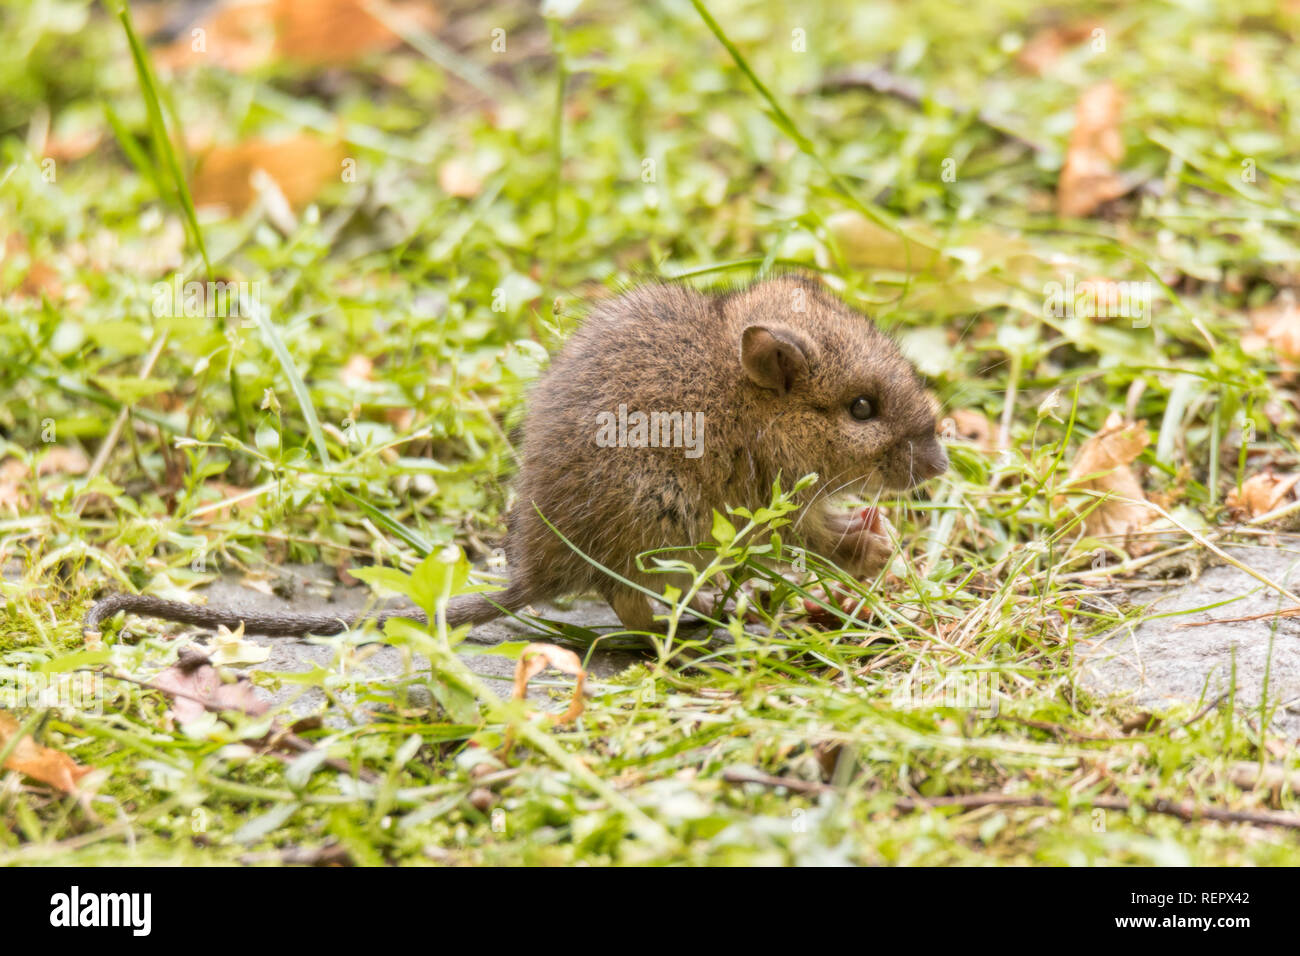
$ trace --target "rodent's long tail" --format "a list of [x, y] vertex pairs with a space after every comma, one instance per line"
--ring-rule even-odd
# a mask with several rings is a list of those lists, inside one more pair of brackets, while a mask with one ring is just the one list
[[[84, 617], [82, 630], [84, 636], [99, 636], [102, 622], [122, 612], [211, 628], [223, 626], [233, 630], [242, 625], [247, 633], [270, 636], [335, 635], [370, 620], [380, 627], [389, 619], [400, 618], [427, 624], [427, 614], [418, 608], [405, 608], [369, 614], [335, 615], [316, 613], [258, 611], [207, 605], [196, 605], [149, 596], [118, 593], [95, 602]], [[447, 605], [447, 623], [449, 627], [478, 624], [495, 618], [506, 610], [514, 610], [529, 602], [528, 596], [511, 587], [488, 598], [481, 595], [464, 595], [452, 598]]]
[[448, 628], [454, 628], [467, 624], [476, 625], [489, 621], [508, 611], [518, 610], [534, 600], [534, 596], [515, 584], [511, 584], [504, 591], [492, 592], [486, 595], [476, 594], [453, 597], [448, 602], [446, 614]]

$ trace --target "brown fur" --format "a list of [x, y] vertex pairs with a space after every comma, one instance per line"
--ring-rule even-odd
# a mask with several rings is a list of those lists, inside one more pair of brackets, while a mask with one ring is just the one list
[[[767, 505], [778, 476], [788, 490], [800, 476], [816, 470], [820, 480], [803, 495], [810, 509], [797, 523], [797, 536], [808, 547], [860, 573], [882, 564], [881, 545], [849, 530], [845, 518], [828, 507], [835, 492], [901, 490], [946, 470], [946, 455], [935, 437], [933, 411], [914, 370], [891, 341], [870, 322], [811, 280], [787, 275], [724, 294], [706, 294], [682, 285], [645, 284], [599, 306], [568, 342], [534, 390], [524, 431], [522, 468], [505, 544], [512, 569], [511, 587], [491, 599], [509, 609], [560, 594], [597, 590], [610, 602], [626, 626], [645, 630], [653, 619], [646, 596], [612, 579], [569, 547], [555, 531], [596, 562], [624, 577], [661, 593], [666, 577], [637, 570], [636, 557], [647, 550], [709, 541], [713, 509]], [[621, 403], [631, 410], [703, 412], [703, 455], [689, 459], [680, 448], [601, 447], [597, 442], [597, 413], [614, 411]], [[741, 363], [741, 338], [750, 326], [760, 326], [798, 347], [807, 360], [807, 370], [797, 369], [787, 395], [755, 383]], [[848, 414], [849, 403], [865, 394], [879, 409], [876, 420], [861, 423]], [[494, 610], [484, 602], [473, 621]]]

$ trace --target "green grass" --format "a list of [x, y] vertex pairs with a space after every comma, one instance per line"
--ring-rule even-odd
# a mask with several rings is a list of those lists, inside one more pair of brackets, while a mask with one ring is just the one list
[[[0, 0], [0, 32], [18, 39], [0, 65], [0, 229], [24, 238], [0, 259], [0, 458], [27, 469], [0, 513], [0, 664], [32, 670], [89, 667], [147, 682], [177, 656], [161, 629], [86, 658], [77, 621], [101, 589], [194, 587], [216, 572], [308, 561], [405, 569], [422, 601], [458, 586], [442, 548], [459, 544], [477, 561], [499, 542], [526, 387], [596, 294], [641, 275], [684, 275], [704, 284], [795, 265], [823, 273], [913, 351], [945, 407], [976, 410], [1008, 429], [1007, 456], [955, 443], [952, 470], [917, 499], [890, 502], [907, 573], [826, 629], [801, 614], [803, 594], [774, 578], [765, 531], [748, 551], [720, 534], [718, 560], [769, 593], [759, 624], [731, 623], [733, 644], [706, 647], [675, 629], [633, 671], [594, 684], [577, 724], [552, 728], [498, 697], [456, 661], [450, 636], [398, 625], [387, 639], [439, 667], [352, 688], [377, 717], [361, 726], [301, 728], [307, 753], [266, 752], [269, 719], [231, 715], [194, 738], [169, 725], [160, 692], [106, 678], [100, 713], [15, 707], [15, 716], [45, 744], [99, 769], [88, 805], [7, 772], [0, 781], [0, 863], [224, 863], [334, 845], [354, 863], [1300, 863], [1293, 831], [1148, 812], [1161, 801], [1218, 809], [1298, 811], [1295, 794], [1241, 790], [1228, 779], [1236, 762], [1298, 766], [1295, 748], [1231, 701], [1164, 711], [1150, 728], [1133, 705], [1090, 697], [1078, 684], [1077, 641], [1135, 617], [1086, 600], [1104, 585], [1084, 574], [1099, 541], [1083, 537], [1065, 477], [1079, 445], [1130, 399], [1150, 429], [1143, 483], [1183, 523], [1225, 544], [1224, 496], [1265, 457], [1295, 467], [1294, 379], [1241, 349], [1247, 311], [1297, 283], [1300, 134], [1287, 84], [1300, 70], [1299, 20], [1262, 3], [1196, 10], [1158, 3], [1081, 5], [1065, 18], [1104, 24], [1106, 51], [1080, 44], [1041, 77], [1017, 67], [1016, 52], [1046, 19], [1031, 2], [819, 4], [788, 13], [754, 2], [587, 5], [549, 24], [523, 6], [447, 5], [455, 29], [396, 53], [322, 70], [275, 62], [240, 75], [211, 67], [167, 76], [99, 6]], [[283, 232], [256, 210], [221, 218], [193, 205], [194, 140], [232, 143], [305, 131], [340, 139], [359, 176], [335, 181]], [[1108, 78], [1124, 92], [1124, 167], [1152, 185], [1088, 220], [1058, 220], [1052, 198], [1080, 92]], [[1043, 289], [1068, 258], [1073, 276], [1153, 282], [1159, 297], [1149, 327], [1047, 315]], [[258, 282], [265, 311], [255, 324], [152, 315], [153, 285], [176, 274]], [[961, 112], [853, 90], [811, 93], [825, 75], [882, 63], [942, 98], [1002, 117], [1036, 154]], [[995, 689], [1000, 710], [905, 704], [908, 675]], [[338, 696], [368, 635], [341, 640], [333, 664], [293, 679], [327, 691], [329, 717], [352, 712]], [[37, 473], [52, 446], [95, 454], [125, 409], [125, 425], [98, 474]], [[95, 130], [99, 147], [48, 171], [30, 145], [44, 115], [56, 139]], [[920, 807], [916, 803], [979, 794], [1032, 796], [1046, 806]], [[457, 156], [482, 180], [476, 196], [448, 196], [437, 173]], [[54, 270], [59, 287], [23, 291], [34, 263]], [[342, 373], [358, 356], [374, 363], [371, 381], [351, 385]], [[263, 490], [234, 511], [218, 507], [226, 488]], [[812, 577], [856, 587], [814, 559]], [[1259, 74], [1228, 66], [1238, 43]], [[1250, 458], [1237, 436], [1248, 419], [1256, 430]], [[489, 49], [496, 27], [507, 31], [506, 53]]]

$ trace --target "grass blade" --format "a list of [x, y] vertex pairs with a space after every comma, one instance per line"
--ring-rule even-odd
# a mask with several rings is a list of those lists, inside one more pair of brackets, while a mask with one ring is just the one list
[[310, 435], [323, 465], [327, 467], [332, 463], [322, 429], [308, 390], [277, 328], [271, 319], [269, 310], [260, 306], [254, 310], [257, 323], [262, 335], [276, 357], [287, 378], [303, 415]]

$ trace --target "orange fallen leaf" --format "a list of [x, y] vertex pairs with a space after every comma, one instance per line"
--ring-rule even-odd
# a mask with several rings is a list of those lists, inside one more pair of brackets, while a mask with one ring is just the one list
[[272, 61], [275, 54], [274, 14], [277, 0], [233, 0], [210, 7], [211, 15], [198, 21], [178, 36], [174, 42], [154, 51], [153, 59], [156, 66], [164, 71], [204, 65], [216, 66], [240, 74]]
[[341, 180], [346, 152], [342, 144], [307, 135], [302, 135], [278, 141], [250, 140], [233, 147], [214, 147], [201, 159], [192, 184], [192, 193], [196, 205], [222, 205], [238, 213], [251, 205], [258, 195], [252, 181], [255, 170], [261, 170], [271, 178], [292, 206], [300, 208], [312, 202], [328, 183]]
[[1064, 164], [1058, 182], [1057, 203], [1059, 215], [1069, 217], [1083, 217], [1092, 214], [1101, 204], [1124, 194], [1128, 190], [1124, 181], [1114, 170], [1123, 157], [1124, 149], [1119, 127], [1122, 99], [1114, 83], [1107, 82], [1091, 87], [1083, 93], [1076, 107], [1076, 123], [1071, 135]]
[[70, 129], [46, 140], [42, 152], [43, 156], [61, 162], [70, 162], [83, 158], [96, 150], [103, 140], [104, 129], [97, 125], [85, 125], [74, 129]]
[[409, 431], [415, 419], [414, 410], [408, 407], [386, 408], [383, 414], [384, 419], [395, 427], [401, 434]]
[[1027, 71], [1040, 76], [1046, 73], [1061, 57], [1067, 50], [1088, 39], [1099, 25], [1095, 20], [1052, 26], [1039, 30], [1025, 44], [1016, 57], [1017, 64]]
[[[1150, 440], [1145, 428], [1145, 421], [1125, 422], [1119, 412], [1112, 412], [1101, 431], [1083, 443], [1069, 472], [1068, 485], [1073, 489], [1093, 491], [1102, 494], [1111, 493], [1114, 497], [1104, 500], [1087, 514], [1083, 522], [1084, 534], [1091, 537], [1125, 537], [1150, 521], [1155, 513], [1141, 503], [1147, 500], [1140, 483], [1130, 465], [1139, 456]], [[1137, 545], [1125, 545], [1130, 555], [1140, 553]]]
[[997, 451], [996, 429], [991, 421], [982, 413], [969, 409], [952, 409], [938, 420], [938, 432], [947, 441], [963, 441], [971, 443], [981, 452], [992, 453]]
[[1276, 107], [1270, 94], [1271, 82], [1265, 65], [1268, 61], [1267, 55], [1254, 40], [1245, 37], [1236, 37], [1225, 59], [1225, 64], [1232, 86], [1254, 106], [1270, 114], [1276, 112]]
[[351, 389], [361, 388], [373, 381], [373, 361], [366, 356], [361, 354], [352, 355], [340, 372], [340, 379], [343, 385]]
[[579, 658], [571, 651], [548, 643], [530, 643], [523, 650], [518, 660], [514, 676], [513, 699], [521, 700], [525, 697], [529, 680], [548, 667], [554, 667], [562, 672], [576, 676], [573, 698], [568, 709], [563, 715], [553, 718], [557, 724], [565, 724], [574, 721], [584, 711], [583, 688], [586, 675]]
[[1254, 475], [1244, 481], [1239, 492], [1235, 487], [1228, 493], [1225, 502], [1228, 509], [1235, 515], [1246, 518], [1254, 518], [1272, 511], [1281, 505], [1291, 495], [1300, 479], [1300, 473], [1283, 476], [1276, 475], [1269, 470]]
[[241, 507], [256, 509], [263, 492], [253, 493], [251, 489], [220, 481], [213, 480], [206, 483], [205, 490], [216, 491], [219, 496], [219, 501], [205, 503], [189, 515], [191, 523], [200, 524], [229, 521], [234, 517], [236, 509]]
[[467, 161], [458, 157], [452, 157], [442, 163], [438, 171], [438, 179], [440, 188], [449, 195], [462, 198], [472, 198], [478, 195], [483, 185], [482, 180]]
[[[1273, 300], [1250, 311], [1253, 334], [1267, 342], [1281, 359], [1289, 361], [1300, 361], [1300, 312], [1294, 294], [1286, 289]], [[1243, 346], [1250, 344], [1243, 341]]]
[[[14, 290], [18, 296], [33, 299], [39, 299], [43, 296], [53, 301], [63, 298], [63, 287], [56, 270], [45, 262], [29, 259], [27, 270]], [[11, 233], [6, 238], [4, 245], [4, 257], [24, 255], [30, 251], [26, 238], [17, 233]]]
[[[31, 475], [31, 469], [22, 460], [11, 458], [0, 462], [0, 508], [8, 507], [17, 513], [25, 511], [31, 504], [22, 487]], [[75, 475], [85, 473], [89, 466], [89, 462], [84, 452], [77, 448], [55, 445], [43, 454], [37, 466], [37, 475], [42, 476], [53, 474]]]
[[[66, 793], [77, 792], [77, 781], [95, 768], [79, 765], [66, 754], [37, 744], [29, 735], [19, 741], [4, 763], [5, 768], [19, 772], [34, 779], [53, 786]], [[20, 722], [7, 712], [0, 710], [0, 749], [6, 748], [21, 727]]]
[[[1140, 317], [1151, 306], [1150, 295], [1142, 295], [1140, 290], [1144, 287], [1132, 282], [1126, 283], [1100, 276], [1092, 276], [1081, 281], [1075, 288], [1074, 310], [1076, 315], [1100, 321], [1116, 318]], [[1134, 294], [1135, 288], [1139, 294]]]
[[[213, 65], [241, 73], [278, 59], [316, 66], [349, 64], [368, 55], [394, 50], [404, 42], [401, 37], [368, 11], [366, 0], [237, 0], [218, 5], [211, 15], [155, 55], [156, 63], [171, 68]], [[414, 0], [410, 2], [382, 4], [396, 23], [403, 23], [429, 33], [441, 25], [442, 15], [433, 4]]]
[[28, 500], [21, 487], [28, 474], [28, 470], [25, 464], [17, 459], [8, 459], [0, 463], [0, 508], [7, 508], [16, 514], [25, 510], [28, 505]]
[[84, 474], [89, 468], [89, 460], [86, 454], [80, 448], [64, 446], [54, 446], [42, 456], [37, 466], [37, 475], [60, 474], [77, 475]]

